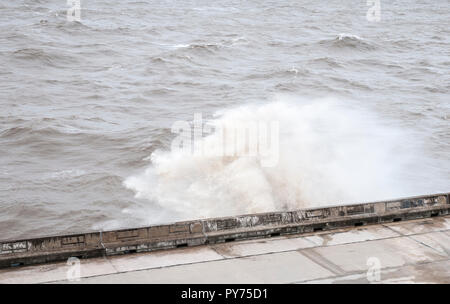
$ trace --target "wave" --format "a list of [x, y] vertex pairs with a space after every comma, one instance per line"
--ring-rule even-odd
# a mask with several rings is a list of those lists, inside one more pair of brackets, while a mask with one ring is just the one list
[[345, 67], [345, 65], [341, 63], [336, 59], [331, 57], [318, 57], [320, 58], [315, 58], [311, 60], [310, 59], [308, 63], [311, 65], [315, 65], [320, 66], [327, 68], [341, 68]]
[[27, 122], [27, 124], [23, 126], [17, 126], [5, 129], [2, 131], [0, 131], [0, 138], [8, 139], [8, 138], [16, 140], [20, 139], [23, 135], [36, 136], [50, 137], [59, 136], [64, 136], [68, 134], [79, 134], [83, 133], [81, 130], [67, 127], [58, 127], [42, 126], [38, 127], [32, 125], [40, 123]]
[[298, 68], [293, 66], [290, 68], [283, 68], [273, 69], [256, 73], [253, 73], [246, 76], [245, 77], [246, 80], [256, 80], [254, 79], [260, 80], [281, 78], [290, 78], [300, 76], [306, 76], [310, 74], [310, 73], [307, 69], [303, 68]]
[[26, 48], [24, 49], [20, 49], [13, 52], [13, 53], [16, 58], [28, 60], [35, 60], [35, 59], [44, 61], [50, 64], [52, 60], [52, 56], [43, 50], [42, 49]]
[[356, 35], [350, 34], [342, 33], [338, 35], [337, 39], [340, 40], [352, 40], [360, 41], [364, 40], [360, 37]]
[[377, 48], [376, 45], [356, 35], [350, 34], [340, 33], [335, 38], [331, 39], [323, 40], [319, 42], [320, 44], [331, 48], [340, 49], [348, 49], [363, 50], [367, 51], [370, 50], [374, 50]]
[[[261, 166], [261, 158], [244, 156], [226, 157], [212, 157], [179, 153], [173, 150], [156, 150], [150, 156], [151, 164], [143, 173], [129, 177], [124, 182], [125, 187], [135, 192], [136, 197], [148, 201], [166, 210], [170, 210], [171, 218], [166, 220], [198, 218], [313, 207], [329, 204], [379, 200], [410, 194], [414, 189], [414, 182], [410, 179], [414, 166], [414, 154], [417, 148], [405, 139], [412, 138], [403, 130], [388, 126], [384, 120], [345, 101], [328, 98], [308, 101], [284, 99], [261, 105], [245, 105], [216, 114], [215, 123], [262, 121], [279, 121], [279, 152], [277, 165], [273, 167]], [[203, 139], [204, 143], [215, 141], [219, 135], [214, 133]], [[415, 172], [420, 177], [422, 172]]]
[[[82, 138], [87, 141], [93, 141], [101, 139], [105, 139], [105, 134], [99, 134], [94, 130], [88, 128], [89, 120], [86, 120], [86, 124], [78, 126], [74, 124], [57, 122], [56, 119], [47, 118], [33, 121], [27, 121], [18, 126], [11, 127], [0, 130], [0, 139], [4, 140], [8, 140], [8, 142], [21, 142], [25, 143], [42, 142], [50, 142], [53, 140], [64, 140], [68, 138]], [[99, 121], [94, 121], [93, 123], [98, 125]]]
[[[244, 37], [233, 37], [235, 38], [223, 39], [219, 42], [196, 42], [184, 44], [171, 45], [168, 47], [179, 50], [203, 51], [214, 52], [219, 50], [223, 48], [234, 47], [232, 46], [238, 45], [247, 44], [248, 40]], [[168, 46], [167, 44], [162, 46]]]
[[34, 48], [22, 48], [24, 49], [19, 49], [10, 53], [12, 56], [14, 58], [22, 61], [31, 62], [35, 61], [41, 64], [43, 63], [50, 66], [59, 67], [65, 66], [68, 64], [78, 63], [78, 59], [76, 57], [65, 54], [60, 54], [62, 53], [57, 54], [49, 50]]

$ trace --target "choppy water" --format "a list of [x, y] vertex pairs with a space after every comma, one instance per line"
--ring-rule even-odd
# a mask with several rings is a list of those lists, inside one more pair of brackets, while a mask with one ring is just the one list
[[[450, 2], [445, 0], [409, 1], [381, 1], [381, 22], [368, 22], [366, 0], [226, 1], [205, 0], [183, 1], [81, 1], [81, 22], [66, 21], [66, 0], [0, 0], [0, 238], [134, 226], [184, 219], [372, 200], [449, 190], [450, 170]], [[178, 120], [192, 120], [195, 112], [209, 118], [220, 112], [219, 119], [274, 120], [280, 121], [280, 161], [276, 168], [262, 168], [254, 161], [240, 158], [229, 161], [189, 157], [178, 159], [170, 150], [172, 124]]]

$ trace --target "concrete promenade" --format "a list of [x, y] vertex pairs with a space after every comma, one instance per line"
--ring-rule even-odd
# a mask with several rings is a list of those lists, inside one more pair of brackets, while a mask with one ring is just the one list
[[4, 268], [65, 261], [69, 258], [74, 257], [81, 259], [146, 252], [179, 248], [218, 244], [237, 241], [303, 234], [314, 232], [327, 231], [350, 227], [359, 227], [370, 225], [413, 220], [415, 219], [445, 216], [450, 214], [450, 193], [437, 194], [398, 199], [386, 201], [326, 207], [288, 211], [241, 215], [218, 218], [203, 219], [150, 226], [107, 231], [95, 231], [73, 234], [46, 236], [24, 239], [0, 240], [0, 268]]
[[[73, 282], [67, 281], [67, 275], [71, 268], [64, 262], [0, 269], [0, 283], [366, 283], [370, 282], [377, 283], [450, 283], [450, 215], [420, 219], [371, 225], [361, 227], [341, 228], [329, 231], [319, 231], [301, 234], [271, 237], [260, 239], [237, 241], [191, 247], [121, 255], [115, 255], [81, 260], [80, 280]], [[377, 265], [382, 269], [377, 278]]]

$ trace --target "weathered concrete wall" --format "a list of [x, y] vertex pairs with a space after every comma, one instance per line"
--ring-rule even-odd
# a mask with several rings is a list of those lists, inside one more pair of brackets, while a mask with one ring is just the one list
[[74, 256], [83, 258], [172, 248], [224, 242], [245, 239], [275, 236], [279, 235], [304, 233], [345, 227], [429, 217], [449, 214], [450, 206], [450, 194], [448, 193], [379, 202], [299, 210], [293, 211], [253, 214], [229, 217], [179, 222], [171, 224], [111, 231], [82, 233], [71, 235], [43, 237], [25, 240], [14, 240], [0, 241], [0, 267], [41, 263], [66, 259]]

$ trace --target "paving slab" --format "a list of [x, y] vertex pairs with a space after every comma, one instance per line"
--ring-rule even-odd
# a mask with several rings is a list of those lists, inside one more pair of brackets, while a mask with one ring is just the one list
[[450, 230], [450, 219], [449, 215], [444, 217], [440, 217], [415, 220], [395, 223], [383, 224], [383, 226], [388, 227], [393, 230], [404, 235], [409, 235], [425, 233], [431, 232], [440, 231]]
[[447, 232], [436, 232], [428, 233], [424, 234], [412, 235], [409, 237], [425, 245], [434, 249], [438, 252], [445, 254], [450, 257], [450, 236], [449, 231], [445, 231]]
[[291, 252], [286, 252], [223, 260], [154, 269], [122, 273], [82, 279], [80, 283], [287, 283], [304, 280], [309, 280], [328, 277], [334, 274], [295, 251]]
[[308, 281], [298, 283], [309, 284], [369, 284], [367, 283], [376, 284], [407, 284], [411, 283], [422, 284], [450, 284], [450, 262], [448, 259], [447, 261], [437, 262], [415, 265], [410, 265], [402, 267], [383, 269], [380, 272], [379, 281], [373, 279], [372, 275], [368, 277], [366, 272], [344, 276]]
[[272, 238], [268, 239], [247, 241], [231, 243], [225, 243], [212, 246], [215, 250], [223, 256], [228, 258], [249, 256], [256, 255], [279, 252], [298, 250], [298, 249], [314, 247], [315, 244], [301, 237], [293, 238], [289, 238], [282, 237], [278, 238]]
[[112, 256], [108, 258], [111, 264], [120, 272], [125, 272], [146, 269], [170, 266], [203, 262], [223, 259], [225, 258], [211, 248], [206, 246], [198, 246], [200, 247], [182, 248], [164, 251], [159, 251], [117, 256]]
[[[71, 265], [69, 265], [66, 262], [58, 263], [39, 265], [2, 269], [0, 271], [0, 284], [18, 284], [41, 283], [56, 281], [67, 280], [69, 272], [73, 269]], [[80, 260], [80, 277], [88, 277], [116, 273], [116, 270], [106, 258], [91, 258], [93, 259]]]
[[411, 239], [403, 237], [379, 240], [323, 247], [319, 247], [301, 250], [301, 252], [328, 269], [336, 270], [337, 274], [348, 272], [359, 272], [368, 270], [369, 257], [372, 261], [375, 258], [379, 260], [382, 268], [391, 267], [397, 267], [413, 263], [422, 263], [442, 260], [448, 258], [446, 254], [438, 252]]
[[305, 237], [305, 239], [309, 240], [314, 243], [318, 246], [328, 246], [351, 243], [367, 241], [387, 238], [396, 237], [400, 236], [400, 234], [388, 228], [384, 227], [380, 225], [376, 225], [367, 227], [355, 229], [348, 229], [345, 231], [341, 231], [329, 233], [323, 233]]

